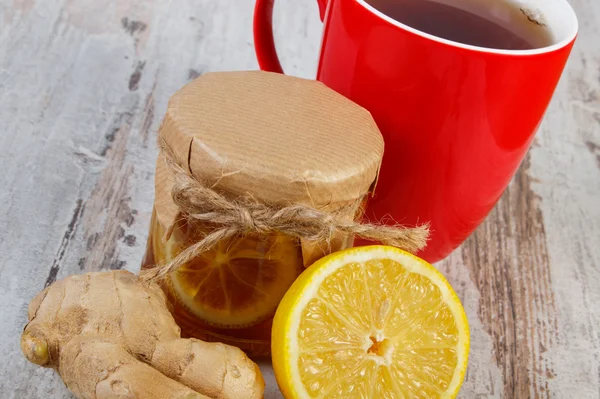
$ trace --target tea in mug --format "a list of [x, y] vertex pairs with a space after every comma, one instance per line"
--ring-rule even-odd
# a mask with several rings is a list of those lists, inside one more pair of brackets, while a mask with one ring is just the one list
[[370, 5], [394, 20], [418, 30], [438, 37], [465, 44], [494, 49], [515, 50], [528, 50], [552, 45], [550, 32], [545, 25], [541, 16], [536, 16], [535, 10], [530, 10], [518, 5], [509, 3], [508, 0], [500, 0], [492, 2], [476, 0], [471, 1], [471, 7], [468, 6], [469, 2], [460, 2], [461, 8], [451, 0], [440, 1], [426, 0], [366, 0]]

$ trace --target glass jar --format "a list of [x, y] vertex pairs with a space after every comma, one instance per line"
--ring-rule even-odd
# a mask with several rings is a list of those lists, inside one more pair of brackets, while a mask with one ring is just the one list
[[[172, 307], [172, 312], [184, 335], [198, 338], [207, 341], [217, 341], [237, 346], [255, 356], [268, 355], [270, 348], [270, 340], [272, 317], [279, 302], [291, 284], [303, 270], [301, 245], [297, 239], [281, 234], [264, 236], [254, 233], [238, 240], [220, 242], [216, 248], [205, 253], [172, 273], [164, 283], [163, 288]], [[153, 213], [147, 251], [144, 263], [145, 267], [169, 262], [190, 244], [200, 239], [202, 228], [193, 228], [183, 221], [179, 221], [166, 242], [162, 241], [165, 231]]]
[[[383, 141], [369, 112], [317, 82], [264, 72], [207, 73], [179, 90], [171, 99], [159, 135], [173, 153], [177, 163], [192, 176], [228, 198], [247, 196], [274, 207], [302, 204], [324, 211], [338, 213], [348, 220], [354, 219], [376, 180], [383, 151]], [[236, 239], [224, 240], [168, 275], [162, 285], [183, 335], [235, 345], [255, 356], [269, 355], [272, 318], [280, 300], [302, 270], [324, 255], [351, 245], [352, 237], [336, 235], [327, 243], [309, 241], [277, 232], [266, 235], [250, 231]], [[190, 221], [175, 204], [171, 195], [175, 175], [159, 154], [155, 180], [155, 200], [144, 268], [168, 263], [186, 248], [204, 237], [214, 226]]]

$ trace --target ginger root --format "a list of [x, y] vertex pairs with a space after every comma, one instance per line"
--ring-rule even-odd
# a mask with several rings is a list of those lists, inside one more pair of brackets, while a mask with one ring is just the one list
[[219, 343], [209, 343], [194, 339], [181, 339], [179, 329], [167, 308], [165, 296], [160, 288], [154, 284], [142, 283], [135, 274], [124, 271], [112, 271], [70, 276], [53, 284], [37, 295], [29, 305], [28, 314], [29, 322], [24, 330], [21, 341], [22, 351], [28, 360], [41, 366], [54, 368], [60, 375], [68, 388], [80, 399], [131, 398], [156, 399], [258, 399], [263, 397], [264, 381], [259, 369], [240, 349]]

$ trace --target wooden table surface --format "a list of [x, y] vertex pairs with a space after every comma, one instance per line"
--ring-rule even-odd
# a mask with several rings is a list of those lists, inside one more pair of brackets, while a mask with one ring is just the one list
[[[170, 95], [189, 80], [207, 71], [257, 69], [251, 32], [253, 0], [0, 0], [0, 354], [0, 398], [72, 398], [54, 371], [32, 366], [21, 356], [19, 341], [29, 300], [46, 285], [69, 274], [110, 268], [137, 271], [144, 250], [153, 198], [153, 176], [156, 152], [154, 136]], [[599, 398], [600, 387], [600, 3], [596, 0], [573, 0], [580, 22], [580, 35], [547, 116], [522, 167], [493, 212], [466, 243], [438, 266], [460, 295], [470, 321], [472, 339], [469, 369], [460, 396], [464, 398]], [[285, 69], [291, 74], [313, 78], [321, 31], [315, 0], [280, 0], [275, 15], [276, 34]], [[267, 398], [281, 397], [266, 363]]]

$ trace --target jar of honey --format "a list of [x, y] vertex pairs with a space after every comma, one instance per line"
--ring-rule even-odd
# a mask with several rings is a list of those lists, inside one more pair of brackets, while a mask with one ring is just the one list
[[[195, 181], [234, 204], [242, 197], [275, 209], [300, 205], [352, 221], [359, 216], [363, 204], [375, 184], [383, 153], [383, 140], [369, 112], [318, 82], [271, 73], [254, 71], [208, 73], [189, 83], [171, 97], [159, 134], [159, 139], [168, 150], [174, 162]], [[162, 284], [183, 335], [235, 345], [254, 356], [269, 355], [272, 317], [282, 296], [304, 268], [326, 254], [352, 245], [352, 236], [335, 233], [323, 243], [278, 229], [245, 230], [217, 243], [168, 274]], [[158, 157], [155, 182], [155, 201], [144, 268], [169, 263], [187, 248], [205, 238], [216, 228], [227, 230], [227, 223], [193, 219], [174, 199], [173, 188], [177, 183], [177, 175], [164, 157], [163, 151]]]

